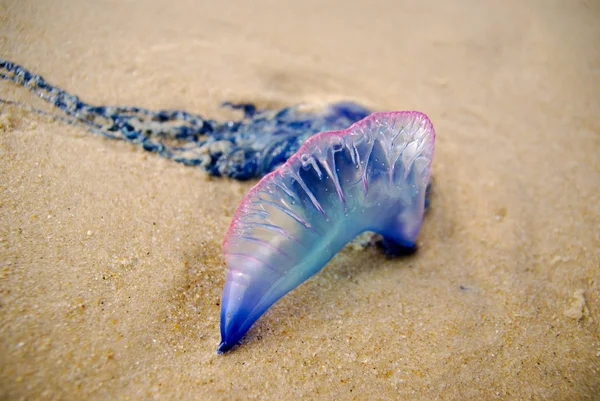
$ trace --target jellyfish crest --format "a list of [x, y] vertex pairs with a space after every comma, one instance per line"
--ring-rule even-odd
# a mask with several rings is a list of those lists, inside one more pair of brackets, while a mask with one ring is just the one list
[[236, 344], [252, 325], [273, 303], [317, 272], [348, 242], [363, 231], [374, 231], [382, 235], [387, 241], [404, 246], [413, 246], [422, 222], [435, 138], [433, 127], [427, 115], [417, 112], [389, 112], [373, 114], [342, 131], [325, 132], [309, 138], [291, 158], [277, 170], [266, 176], [249, 192], [236, 212], [223, 246], [228, 272], [222, 300], [221, 323], [222, 342], [218, 352], [225, 352]]

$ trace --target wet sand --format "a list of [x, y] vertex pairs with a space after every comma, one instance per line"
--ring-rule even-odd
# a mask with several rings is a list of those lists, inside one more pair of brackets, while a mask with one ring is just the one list
[[[339, 99], [351, 99], [378, 110], [418, 109], [429, 114], [437, 130], [433, 196], [419, 239], [418, 254], [391, 260], [375, 248], [343, 250], [317, 275], [285, 297], [255, 324], [240, 346], [225, 356], [216, 355], [220, 295], [226, 273], [220, 245], [235, 209], [252, 183], [210, 178], [197, 169], [181, 166], [122, 142], [107, 140], [76, 127], [11, 106], [0, 106], [0, 399], [479, 399], [600, 399], [600, 5], [593, 1], [480, 2], [475, 0], [431, 1], [320, 2], [234, 1], [209, 5], [190, 0], [48, 1], [4, 0], [0, 2], [0, 56], [19, 63], [93, 104], [132, 104], [152, 108], [181, 108], [219, 119], [233, 115], [218, 106], [223, 100], [252, 101], [264, 106], [320, 104]], [[1, 81], [0, 98], [46, 107], [24, 90]]]

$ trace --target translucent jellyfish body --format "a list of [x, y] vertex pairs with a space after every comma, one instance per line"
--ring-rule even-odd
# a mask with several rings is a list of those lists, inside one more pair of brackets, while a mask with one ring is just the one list
[[222, 353], [234, 347], [257, 319], [280, 298], [319, 271], [346, 244], [363, 231], [373, 231], [382, 235], [387, 243], [402, 247], [413, 247], [422, 222], [436, 134], [427, 115], [417, 112], [382, 112], [374, 113], [345, 130], [320, 133], [312, 137], [281, 167], [266, 176], [250, 190], [237, 210], [224, 240], [223, 248], [228, 270], [221, 306], [221, 342], [217, 352]]

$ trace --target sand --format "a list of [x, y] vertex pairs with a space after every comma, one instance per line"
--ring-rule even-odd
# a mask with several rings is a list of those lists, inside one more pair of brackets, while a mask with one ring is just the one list
[[[391, 260], [375, 248], [342, 250], [321, 272], [280, 301], [258, 321], [239, 347], [225, 356], [217, 355], [220, 295], [226, 272], [220, 245], [236, 207], [253, 183], [209, 178], [203, 172], [162, 159], [126, 143], [101, 138], [82, 129], [11, 106], [0, 107], [0, 399], [192, 399], [197, 400], [228, 399], [477, 399], [600, 399], [600, 4], [596, 1], [339, 1], [242, 1], [214, 2], [150, 0], [92, 1], [1, 0], [0, 5], [0, 56], [18, 62], [93, 104], [133, 104], [153, 108], [181, 108], [218, 119], [233, 115], [219, 108], [221, 101], [254, 101], [261, 105], [320, 104], [339, 99], [352, 99], [378, 110], [418, 109], [429, 114], [438, 132], [432, 201], [419, 238], [418, 254]], [[41, 107], [40, 100], [9, 83], [1, 82], [0, 97]]]

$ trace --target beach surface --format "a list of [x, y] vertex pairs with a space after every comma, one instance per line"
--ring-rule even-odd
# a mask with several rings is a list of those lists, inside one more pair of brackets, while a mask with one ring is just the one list
[[[437, 130], [431, 201], [413, 257], [389, 258], [376, 248], [346, 247], [320, 272], [269, 309], [233, 352], [218, 356], [220, 299], [226, 273], [221, 244], [234, 212], [253, 183], [208, 177], [203, 171], [168, 161], [125, 142], [113, 141], [20, 106], [0, 105], [0, 399], [88, 400], [397, 399], [538, 399], [559, 400], [600, 399], [600, 4], [596, 1], [341, 1], [277, 1], [55, 0], [0, 0], [0, 56], [20, 64], [92, 104], [112, 104], [187, 110], [216, 119], [240, 116], [219, 106], [223, 101], [254, 102], [265, 108], [301, 104], [318, 106], [337, 100], [354, 100], [375, 110], [418, 110], [428, 114]], [[24, 89], [0, 81], [0, 97], [60, 114]]]

